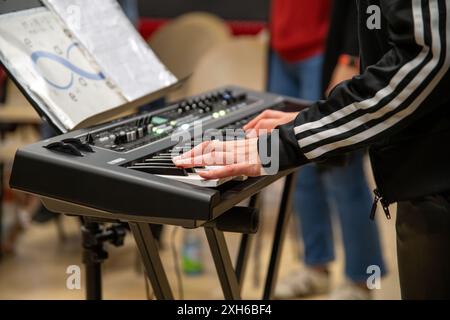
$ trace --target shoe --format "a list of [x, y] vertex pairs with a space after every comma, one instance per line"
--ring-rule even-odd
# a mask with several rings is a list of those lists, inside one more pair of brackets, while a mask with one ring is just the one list
[[277, 299], [289, 299], [324, 294], [329, 291], [330, 283], [330, 278], [328, 274], [309, 268], [305, 268], [300, 270], [296, 270], [292, 272], [278, 283], [275, 289], [274, 297]]
[[329, 300], [372, 300], [372, 296], [370, 290], [363, 288], [357, 284], [351, 281], [346, 281], [346, 282], [331, 292], [328, 297]]

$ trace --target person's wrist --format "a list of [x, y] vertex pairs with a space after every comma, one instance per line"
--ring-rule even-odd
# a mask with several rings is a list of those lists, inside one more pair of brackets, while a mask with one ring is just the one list
[[259, 149], [260, 151], [259, 145], [260, 141], [258, 136], [255, 138], [249, 139], [249, 163], [254, 169], [256, 173], [255, 176], [261, 176], [266, 175], [266, 172], [262, 164], [261, 158], [259, 154]]
[[264, 154], [268, 155], [271, 154], [270, 145], [270, 139], [271, 135], [266, 133], [267, 134], [260, 135], [256, 140], [256, 149], [258, 161], [261, 168], [261, 172], [265, 171], [264, 168], [268, 168], [271, 166], [271, 162], [268, 158], [265, 163], [261, 157], [261, 151], [264, 151]]
[[290, 120], [285, 123], [285, 124], [295, 120], [299, 114], [301, 112], [293, 112], [289, 113], [289, 115], [288, 120]]

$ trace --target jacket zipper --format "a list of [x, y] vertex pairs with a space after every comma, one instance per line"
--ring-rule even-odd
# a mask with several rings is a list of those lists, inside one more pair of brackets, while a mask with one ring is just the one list
[[370, 219], [373, 220], [374, 220], [376, 211], [378, 204], [378, 202], [380, 202], [384, 211], [386, 217], [389, 221], [391, 218], [391, 217], [389, 209], [389, 205], [382, 196], [379, 190], [377, 189], [376, 188], [373, 192], [375, 196], [370, 215]]

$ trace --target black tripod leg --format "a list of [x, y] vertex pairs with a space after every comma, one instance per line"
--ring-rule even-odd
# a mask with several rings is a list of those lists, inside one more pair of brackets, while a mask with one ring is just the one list
[[99, 224], [94, 222], [85, 221], [82, 227], [83, 255], [83, 262], [85, 266], [86, 278], [86, 300], [102, 300], [102, 289], [101, 266], [102, 261], [107, 258], [107, 253], [103, 250], [103, 246], [95, 241], [96, 235], [101, 232]]
[[102, 286], [101, 263], [85, 263], [86, 279], [86, 300], [102, 300]]
[[205, 227], [205, 231], [211, 252], [216, 268], [219, 279], [221, 284], [225, 299], [230, 300], [241, 300], [239, 283], [233, 266], [223, 232], [220, 231], [214, 228]]
[[164, 270], [160, 257], [158, 243], [153, 234], [151, 229], [151, 225], [146, 223], [129, 223], [130, 227], [137, 245], [149, 279], [152, 285], [156, 298], [160, 300], [172, 300], [174, 299], [167, 276]]
[[276, 225], [270, 260], [265, 285], [263, 296], [264, 301], [272, 297], [276, 282], [278, 273], [279, 262], [281, 255], [282, 248], [289, 219], [291, 206], [292, 194], [295, 186], [296, 174], [292, 173], [287, 176], [285, 182], [282, 197], [280, 204], [278, 217]]

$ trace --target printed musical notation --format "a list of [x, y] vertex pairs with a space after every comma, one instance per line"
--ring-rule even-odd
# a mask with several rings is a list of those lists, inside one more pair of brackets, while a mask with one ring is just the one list
[[54, 13], [43, 7], [0, 16], [0, 54], [20, 81], [44, 103], [46, 108], [69, 130], [86, 119], [102, 112], [121, 105], [127, 102], [119, 90], [105, 75], [92, 57], [78, 45], [77, 41], [73, 38]]
[[103, 0], [89, 1], [88, 7], [85, 0], [45, 0], [44, 3], [58, 15], [86, 49], [95, 56], [96, 61], [109, 78], [120, 88], [122, 93], [129, 101], [133, 101], [177, 82], [176, 78], [160, 61], [127, 18], [118, 4], [116, 0]]
[[[49, 85], [57, 89], [64, 90], [68, 90], [73, 86], [74, 80], [74, 74], [80, 76], [79, 81], [82, 86], [87, 86], [87, 83], [85, 79], [101, 81], [106, 79], [102, 72], [93, 73], [89, 71], [84, 70], [73, 63], [70, 59], [70, 54], [73, 48], [75, 48], [79, 45], [76, 43], [72, 43], [66, 50], [65, 58], [61, 55], [46, 51], [36, 51], [31, 54], [31, 58], [35, 65], [41, 75]], [[41, 72], [38, 64], [43, 62], [43, 60], [57, 63], [66, 69], [70, 74], [69, 81], [66, 83], [58, 83], [53, 80], [47, 78], [45, 74]]]

